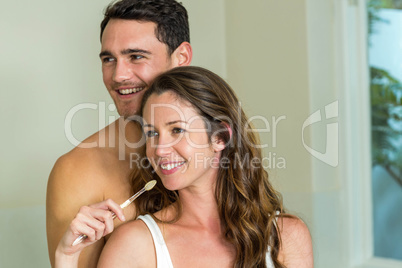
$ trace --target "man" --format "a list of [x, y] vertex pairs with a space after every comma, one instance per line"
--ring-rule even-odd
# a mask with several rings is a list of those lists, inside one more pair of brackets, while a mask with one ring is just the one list
[[[171, 68], [190, 64], [192, 57], [192, 49], [189, 43], [189, 30], [187, 13], [184, 7], [174, 0], [121, 0], [109, 5], [106, 10], [104, 19], [101, 24], [101, 47], [100, 58], [102, 62], [103, 81], [113, 100], [122, 119], [116, 121], [83, 141], [82, 145], [95, 143], [99, 145], [93, 148], [77, 147], [57, 160], [49, 178], [47, 192], [47, 231], [49, 255], [53, 267], [56, 247], [62, 236], [77, 213], [80, 207], [105, 200], [111, 199], [120, 204], [126, 200], [132, 194], [130, 184], [130, 174], [133, 168], [137, 168], [137, 164], [130, 165], [130, 155], [135, 154], [138, 149], [135, 145], [141, 140], [142, 134], [141, 130], [136, 123], [130, 121], [128, 117], [135, 116], [139, 112], [142, 96], [157, 75]], [[107, 236], [84, 250], [80, 256], [79, 267], [95, 267], [102, 249], [108, 237]], [[129, 220], [135, 218], [135, 209], [131, 206], [124, 210], [125, 218]], [[119, 226], [122, 222], [115, 220], [115, 226]]]

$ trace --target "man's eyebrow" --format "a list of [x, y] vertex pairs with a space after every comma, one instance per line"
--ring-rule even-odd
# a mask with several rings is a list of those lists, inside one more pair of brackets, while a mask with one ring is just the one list
[[100, 59], [101, 58], [105, 56], [112, 56], [112, 53], [106, 50], [107, 51], [102, 51], [99, 55]]
[[[146, 50], [140, 49], [124, 49], [126, 50], [122, 50], [121, 53], [123, 55], [127, 55], [135, 53], [141, 54], [145, 54], [150, 55], [151, 53], [151, 52]], [[112, 53], [110, 51], [106, 50], [104, 51], [102, 51], [99, 55], [100, 58], [106, 56], [112, 56]]]
[[146, 50], [140, 49], [124, 49], [126, 50], [122, 50], [121, 53], [122, 54], [124, 55], [136, 53], [143, 54], [149, 54], [147, 55], [151, 54], [151, 52]]

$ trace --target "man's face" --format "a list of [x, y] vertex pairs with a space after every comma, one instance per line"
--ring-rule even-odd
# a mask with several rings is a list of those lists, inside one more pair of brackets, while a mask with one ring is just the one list
[[108, 23], [103, 33], [101, 43], [102, 43], [100, 56], [102, 63], [103, 81], [113, 100], [120, 115], [126, 117], [138, 114], [143, 94], [148, 89], [154, 78], [161, 73], [173, 67], [171, 58], [168, 54], [167, 46], [156, 38], [155, 33], [156, 24], [152, 22], [144, 22], [133, 20], [112, 19]]

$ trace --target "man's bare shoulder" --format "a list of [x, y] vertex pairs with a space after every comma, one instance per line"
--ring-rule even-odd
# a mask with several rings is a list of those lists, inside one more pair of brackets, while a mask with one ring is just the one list
[[156, 259], [153, 240], [148, 228], [142, 220], [137, 220], [128, 222], [120, 226], [115, 230], [103, 249], [99, 262], [99, 267], [156, 267]]
[[51, 172], [49, 179], [49, 183], [56, 180], [56, 181], [61, 183], [66, 179], [69, 185], [74, 186], [75, 181], [77, 180], [81, 183], [90, 184], [95, 181], [99, 183], [101, 179], [106, 179], [112, 177], [107, 175], [113, 167], [117, 168], [116, 164], [119, 163], [118, 152], [118, 145], [106, 143], [105, 140], [109, 140], [111, 131], [109, 130], [116, 128], [115, 122], [103, 129], [92, 135], [86, 139], [80, 144], [67, 153], [58, 158]]
[[48, 216], [55, 217], [60, 219], [67, 219], [71, 221], [82, 205], [86, 205], [102, 201], [104, 197], [103, 189], [105, 188], [105, 181], [109, 176], [105, 175], [105, 167], [104, 165], [105, 159], [108, 154], [103, 148], [83, 148], [77, 147], [58, 158], [53, 167], [49, 176], [47, 188], [47, 204]]
[[115, 156], [112, 154], [113, 149], [108, 147], [103, 147], [83, 148], [78, 146], [73, 149], [67, 153], [59, 157], [54, 166], [57, 168], [63, 168], [82, 167], [86, 169], [96, 167], [99, 165], [103, 164], [105, 158], [108, 159]]
[[49, 177], [48, 186], [51, 186], [52, 183], [60, 184], [64, 189], [73, 187], [74, 189], [78, 181], [80, 185], [90, 185], [96, 181], [100, 184], [99, 180], [103, 178], [103, 162], [106, 160], [102, 156], [103, 154], [107, 155], [107, 153], [103, 153], [99, 148], [84, 149], [80, 148], [74, 148], [73, 150], [62, 156], [57, 160], [53, 168]]

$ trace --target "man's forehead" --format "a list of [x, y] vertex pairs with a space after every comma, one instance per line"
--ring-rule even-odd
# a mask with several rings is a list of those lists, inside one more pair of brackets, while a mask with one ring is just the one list
[[133, 20], [111, 19], [105, 28], [101, 42], [101, 54], [105, 52], [108, 54], [115, 54], [117, 53], [122, 54], [123, 51], [134, 50], [140, 50], [157, 53], [163, 47], [163, 51], [168, 52], [168, 46], [158, 40], [155, 33], [156, 27], [155, 22]]
[[106, 26], [102, 36], [101, 43], [103, 44], [106, 42], [112, 41], [116, 39], [123, 40], [140, 40], [144, 39], [156, 41], [159, 41], [156, 36], [156, 25], [154, 22], [133, 20], [111, 19]]

